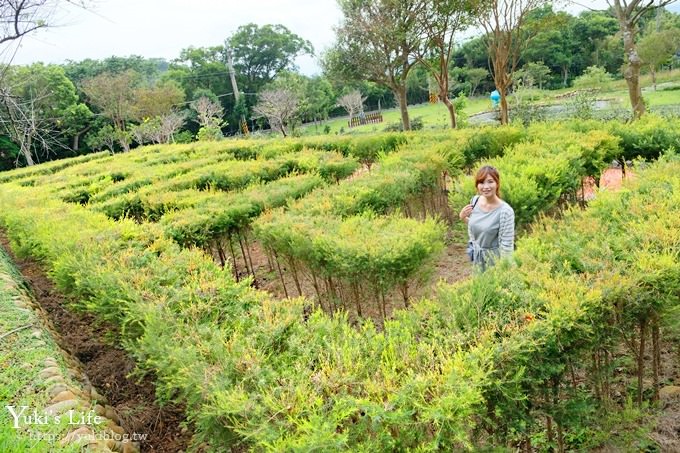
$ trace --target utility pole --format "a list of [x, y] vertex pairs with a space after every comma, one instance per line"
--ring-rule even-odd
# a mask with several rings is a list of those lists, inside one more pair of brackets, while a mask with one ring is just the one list
[[233, 67], [233, 60], [231, 48], [227, 48], [227, 64], [230, 77], [231, 83], [235, 98], [237, 104], [239, 100], [239, 93], [235, 76], [235, 71]]
[[[233, 65], [233, 59], [231, 47], [227, 47], [227, 65], [230, 77], [232, 88], [234, 93], [235, 101], [235, 107], [238, 103], [240, 98], [240, 94], [238, 88], [235, 75], [235, 71]], [[240, 123], [239, 127], [241, 131], [244, 135], [248, 135], [249, 132], [247, 123], [243, 115], [240, 119]]]

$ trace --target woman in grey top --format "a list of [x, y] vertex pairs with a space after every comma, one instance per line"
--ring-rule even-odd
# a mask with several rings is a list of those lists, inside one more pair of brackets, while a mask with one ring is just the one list
[[473, 251], [472, 258], [474, 264], [480, 267], [482, 271], [493, 264], [497, 257], [510, 256], [514, 249], [514, 211], [511, 206], [500, 198], [500, 179], [498, 171], [492, 166], [483, 166], [477, 173], [475, 180], [478, 195], [473, 198], [472, 202], [463, 208], [460, 212], [459, 217], [468, 224], [468, 232]]

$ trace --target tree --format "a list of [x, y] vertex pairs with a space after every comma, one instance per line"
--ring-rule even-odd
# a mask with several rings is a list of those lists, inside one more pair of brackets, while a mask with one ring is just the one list
[[343, 16], [343, 23], [336, 30], [337, 40], [334, 46], [324, 54], [322, 63], [327, 76], [349, 81], [368, 80], [384, 86], [392, 90], [399, 105], [404, 130], [410, 130], [410, 123], [407, 105], [407, 78], [416, 61], [411, 57], [422, 44], [421, 37], [417, 34], [416, 23], [417, 12], [425, 6], [425, 0], [338, 0]]
[[585, 70], [583, 74], [574, 80], [574, 87], [582, 89], [589, 89], [598, 88], [609, 82], [613, 79], [611, 75], [607, 73], [605, 69], [597, 66], [590, 66]]
[[525, 27], [528, 15], [534, 10], [545, 4], [546, 0], [490, 0], [490, 12], [479, 17], [480, 26], [484, 29], [490, 64], [495, 85], [501, 96], [500, 106], [501, 124], [509, 124], [507, 95], [512, 82], [512, 78], [523, 50], [531, 40], [541, 29], [539, 26]]
[[572, 34], [576, 50], [585, 57], [581, 69], [590, 66], [597, 66], [608, 67], [603, 60], [602, 51], [607, 39], [611, 38], [619, 29], [617, 20], [605, 11], [583, 11], [574, 23], [572, 29]]
[[639, 55], [643, 62], [649, 67], [652, 79], [654, 89], [656, 92], [656, 71], [659, 66], [670, 59], [676, 52], [680, 46], [680, 29], [675, 28], [665, 30], [652, 32], [643, 37], [638, 44]]
[[151, 118], [147, 118], [138, 125], [134, 125], [130, 127], [130, 136], [134, 138], [137, 143], [141, 144], [150, 143], [165, 144], [174, 142], [173, 135], [184, 123], [186, 119], [186, 115], [179, 112], [173, 111], [162, 115]]
[[224, 122], [222, 118], [223, 110], [220, 104], [215, 100], [211, 99], [207, 96], [201, 96], [190, 104], [191, 107], [196, 114], [196, 118], [200, 128], [198, 132], [198, 137], [200, 141], [214, 141], [222, 138], [221, 128]]
[[416, 27], [425, 42], [425, 46], [414, 46], [414, 58], [426, 67], [438, 85], [438, 97], [448, 109], [451, 127], [456, 129], [456, 121], [455, 108], [449, 98], [449, 64], [452, 54], [456, 34], [471, 25], [475, 17], [482, 13], [484, 4], [481, 0], [439, 0], [424, 3], [417, 11]]
[[252, 23], [240, 27], [225, 41], [225, 46], [233, 51], [234, 68], [240, 78], [245, 79], [245, 86], [250, 90], [255, 91], [274, 80], [282, 71], [295, 69], [294, 61], [297, 56], [304, 54], [314, 54], [314, 49], [310, 42], [291, 32], [284, 26], [279, 24], [259, 26]]
[[474, 96], [477, 88], [482, 80], [484, 80], [489, 74], [488, 70], [481, 68], [471, 68], [467, 70], [466, 75], [471, 86], [469, 95], [470, 97]]
[[[535, 77], [533, 81], [538, 83], [542, 88], [543, 81], [547, 81], [549, 73], [561, 74], [562, 87], [567, 87], [570, 75], [576, 66], [582, 66], [582, 62], [584, 50], [578, 47], [581, 43], [574, 33], [574, 27], [577, 19], [565, 12], [554, 12], [550, 4], [542, 8], [538, 8], [528, 15], [525, 27], [535, 27], [540, 29], [523, 50], [521, 60], [524, 64], [524, 68], [529, 69], [528, 64], [540, 64], [548, 69], [548, 73], [540, 76], [540, 82]], [[535, 76], [540, 74], [531, 74]]]
[[82, 89], [93, 105], [98, 108], [101, 113], [112, 121], [115, 127], [120, 130], [125, 130], [125, 122], [134, 118], [135, 108], [134, 88], [138, 80], [138, 75], [134, 72], [129, 70], [118, 74], [105, 73], [83, 81]]
[[135, 87], [139, 79], [138, 74], [130, 70], [117, 74], [104, 73], [93, 78], [83, 81], [82, 89], [92, 104], [98, 108], [102, 115], [111, 120], [116, 131], [115, 136], [125, 151], [129, 151], [130, 139], [126, 125], [127, 121], [135, 118]]
[[163, 59], [159, 58], [147, 58], [135, 55], [124, 57], [112, 56], [102, 60], [86, 59], [79, 61], [68, 61], [63, 66], [66, 72], [67, 77], [78, 87], [81, 85], [82, 81], [93, 78], [104, 73], [117, 74], [130, 70], [135, 72], [145, 81], [151, 84], [155, 83], [160, 77], [162, 73], [168, 69], [169, 63]]
[[351, 122], [355, 115], [363, 111], [363, 104], [366, 99], [367, 98], [362, 96], [360, 91], [354, 90], [340, 97], [337, 101], [337, 105], [341, 107], [346, 110], [348, 114]]
[[102, 127], [88, 134], [85, 138], [87, 145], [94, 150], [101, 150], [107, 147], [111, 153], [115, 153], [115, 144], [120, 141], [127, 139], [123, 136], [128, 132], [115, 129], [111, 124], [107, 124]]
[[183, 102], [185, 98], [185, 94], [182, 88], [175, 81], [169, 80], [135, 89], [133, 95], [134, 99], [133, 104], [133, 118], [139, 120], [146, 118], [161, 117], [170, 114], [177, 106]]
[[643, 15], [657, 8], [663, 7], [674, 2], [676, 0], [658, 0], [657, 4], [652, 0], [606, 0], [618, 21], [623, 40], [625, 68], [623, 74], [627, 84], [634, 118], [639, 118], [645, 113], [646, 109], [641, 90], [640, 79], [640, 72], [643, 62], [639, 54], [636, 43], [636, 36], [638, 24]]
[[278, 129], [285, 138], [287, 136], [286, 127], [290, 121], [294, 118], [298, 108], [298, 99], [291, 90], [278, 88], [280, 89], [266, 89], [259, 93], [258, 98], [258, 102], [253, 109], [256, 114], [266, 118], [269, 123], [272, 130]]
[[30, 66], [14, 67], [6, 67], [0, 80], [0, 120], [3, 130], [18, 146], [27, 165], [32, 165], [42, 157], [46, 156], [60, 148], [66, 149], [68, 138], [79, 132], [92, 115], [87, 106], [78, 102], [78, 97], [74, 86], [66, 76], [62, 68], [55, 65], [44, 66], [41, 62]]
[[160, 135], [160, 143], [174, 143], [174, 134], [182, 127], [186, 120], [186, 116], [184, 113], [176, 111], [172, 111], [158, 117], [160, 121], [159, 133]]
[[543, 84], [547, 77], [551, 72], [549, 68], [541, 61], [537, 62], [530, 62], [525, 64], [519, 72], [518, 70], [516, 74], [520, 74], [524, 82], [524, 87], [531, 88], [537, 84], [539, 89], [543, 89]]
[[315, 122], [327, 120], [329, 116], [329, 112], [335, 107], [335, 94], [332, 86], [328, 79], [322, 76], [314, 76], [307, 81], [304, 96], [307, 101], [306, 111], [302, 113], [304, 117]]

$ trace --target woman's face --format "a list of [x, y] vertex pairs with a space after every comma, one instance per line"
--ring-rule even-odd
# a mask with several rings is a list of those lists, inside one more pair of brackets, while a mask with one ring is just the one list
[[497, 184], [493, 177], [489, 175], [487, 175], [484, 180], [477, 184], [477, 188], [480, 194], [487, 197], [491, 197], [496, 194], [497, 190]]

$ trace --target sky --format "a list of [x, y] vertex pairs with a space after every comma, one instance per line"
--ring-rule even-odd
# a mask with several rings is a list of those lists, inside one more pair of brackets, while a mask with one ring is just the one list
[[[241, 25], [253, 22], [259, 25], [270, 24], [283, 24], [293, 32], [312, 43], [318, 55], [335, 41], [333, 27], [340, 23], [341, 14], [335, 0], [89, 0], [95, 4], [86, 10], [64, 5], [53, 12], [52, 23], [57, 25], [26, 36], [17, 47], [0, 49], [0, 61], [15, 64], [28, 64], [40, 61], [47, 63], [62, 63], [68, 60], [79, 61], [87, 58], [102, 59], [112, 56], [140, 55], [149, 58], [157, 57], [171, 60], [178, 57], [181, 50], [191, 46], [202, 47], [219, 45]], [[303, 74], [312, 75], [321, 72], [315, 56], [301, 56], [295, 62]], [[606, 8], [606, 0], [584, 0], [577, 3], [595, 8]], [[563, 7], [574, 14], [585, 8], [572, 5]], [[680, 2], [671, 9], [680, 12]]]
[[[203, 47], [219, 45], [241, 25], [253, 22], [259, 25], [270, 24], [280, 24], [312, 43], [317, 53], [331, 45], [334, 39], [333, 27], [339, 23], [341, 15], [335, 0], [108, 0], [95, 0], [95, 6], [87, 10], [71, 7], [61, 7], [53, 13], [53, 22], [60, 25], [26, 36], [12, 59], [12, 64], [28, 64], [39, 61], [47, 63], [62, 63], [68, 60], [79, 61], [87, 58], [103, 59], [113, 55], [120, 56], [139, 55], [150, 58], [157, 57], [171, 60], [178, 57], [182, 49], [189, 47]], [[315, 58], [310, 56], [302, 56], [296, 62], [302, 72], [309, 75], [321, 72]], [[6, 63], [14, 49], [3, 52], [0, 57]]]

